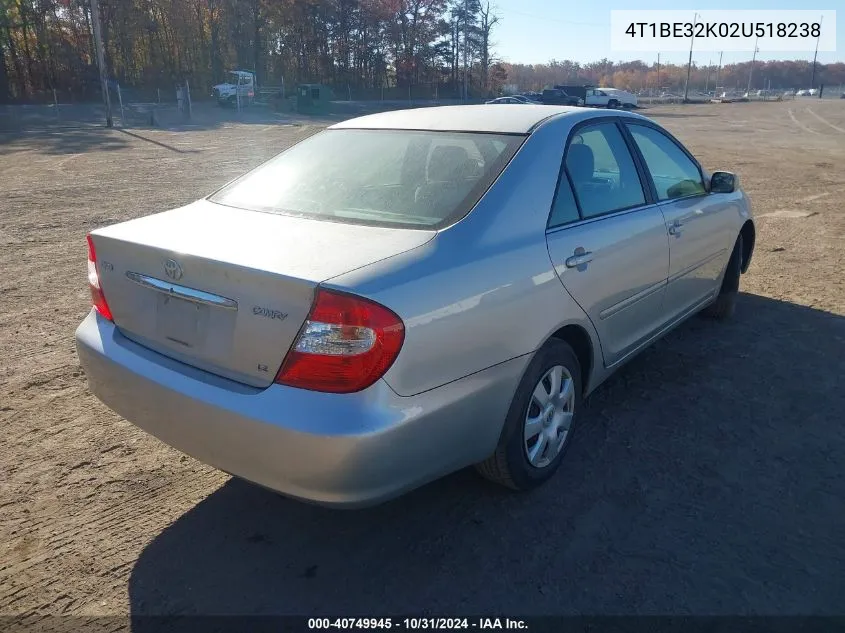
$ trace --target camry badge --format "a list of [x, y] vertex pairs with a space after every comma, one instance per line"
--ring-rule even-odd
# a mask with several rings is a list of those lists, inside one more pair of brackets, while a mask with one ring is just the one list
[[260, 306], [254, 306], [253, 311], [254, 315], [259, 316], [266, 317], [264, 318], [283, 320], [287, 318], [288, 314], [277, 310]]

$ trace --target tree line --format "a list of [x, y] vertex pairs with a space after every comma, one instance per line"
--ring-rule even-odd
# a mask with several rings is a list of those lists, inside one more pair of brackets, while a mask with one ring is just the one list
[[[492, 39], [499, 19], [488, 0], [99, 0], [108, 78], [149, 98], [189, 79], [194, 95], [208, 94], [212, 85], [224, 79], [228, 69], [254, 70], [260, 85], [292, 86], [300, 82], [329, 84], [340, 97], [376, 98], [387, 93], [408, 95], [411, 88], [425, 87], [429, 96], [479, 98], [500, 93], [509, 84], [525, 91], [563, 83], [606, 85], [632, 90], [683, 90], [687, 67], [634, 61], [621, 63], [603, 60], [587, 64], [556, 60], [540, 65], [506, 64], [496, 58]], [[0, 0], [0, 102], [48, 101], [55, 89], [63, 100], [98, 99], [100, 90], [92, 33], [90, 0]], [[795, 88], [810, 87], [812, 66], [806, 61], [756, 62], [752, 87]], [[750, 69], [749, 62], [721, 67], [695, 65], [690, 82], [697, 89], [719, 86], [745, 89]], [[815, 83], [845, 84], [845, 64], [817, 64]]]
[[[686, 82], [688, 66], [662, 64], [658, 67], [657, 62], [646, 63], [642, 61], [616, 62], [604, 60], [583, 64], [566, 60], [535, 65], [517, 64], [505, 64], [507, 83], [518, 86], [520, 90], [540, 90], [546, 86], [558, 84], [571, 85], [585, 84], [610, 86], [631, 91], [637, 91], [682, 93]], [[828, 88], [838, 90], [845, 82], [845, 63], [816, 64], [814, 75], [812, 62], [807, 60], [753, 62], [753, 72], [751, 61], [720, 66], [715, 61], [711, 64], [694, 64], [690, 73], [690, 90], [713, 90], [717, 87], [745, 92], [750, 78], [752, 90], [771, 88], [780, 90], [810, 88], [825, 84]]]
[[[464, 91], [464, 67], [467, 71], [466, 88], [471, 95], [495, 92], [505, 78], [492, 53], [491, 33], [499, 19], [488, 0], [99, 0], [108, 78], [147, 93], [170, 88], [186, 79], [197, 91], [207, 91], [231, 69], [254, 70], [260, 85], [292, 85], [298, 82], [325, 83], [343, 91], [428, 84], [441, 86], [450, 94]], [[0, 101], [35, 99], [56, 89], [66, 98], [96, 98], [99, 91], [89, 0], [0, 0]]]

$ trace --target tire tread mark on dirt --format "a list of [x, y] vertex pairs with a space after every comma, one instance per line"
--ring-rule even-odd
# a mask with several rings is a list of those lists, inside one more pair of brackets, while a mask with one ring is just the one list
[[826, 125], [827, 125], [835, 130], [845, 134], [845, 129], [831, 123], [819, 115], [809, 108], [806, 108], [806, 111], [821, 122]]
[[796, 126], [797, 126], [803, 130], [812, 134], [820, 135], [821, 133], [808, 127], [799, 121], [795, 116], [792, 109], [787, 110], [789, 116]]

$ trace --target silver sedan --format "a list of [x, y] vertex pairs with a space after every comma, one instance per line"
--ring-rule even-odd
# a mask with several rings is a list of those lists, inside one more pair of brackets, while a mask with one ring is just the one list
[[754, 249], [755, 229], [748, 201], [730, 172], [707, 173], [680, 142], [654, 122], [638, 114], [538, 105], [510, 108], [482, 105], [395, 111], [344, 121], [296, 145], [208, 197], [181, 208], [95, 230], [88, 236], [88, 274], [94, 308], [75, 333], [78, 353], [93, 393], [120, 415], [174, 447], [220, 469], [294, 497], [329, 505], [360, 506], [382, 501], [472, 464], [486, 477], [517, 490], [529, 490], [553, 476], [570, 444], [584, 398], [625, 361], [698, 311], [723, 319], [732, 313], [741, 274], [747, 269]]

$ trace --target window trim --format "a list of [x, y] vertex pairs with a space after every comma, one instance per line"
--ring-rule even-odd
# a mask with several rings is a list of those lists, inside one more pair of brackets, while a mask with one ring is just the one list
[[661, 203], [649, 203], [647, 204], [623, 209], [588, 218], [582, 218], [578, 220], [553, 226], [547, 228], [546, 235], [552, 235], [560, 231], [568, 229], [583, 226], [595, 222], [603, 221], [620, 216], [649, 210], [659, 208]]
[[[667, 204], [706, 196], [710, 193], [708, 189], [702, 166], [699, 162], [683, 145], [677, 138], [660, 126], [650, 121], [631, 120], [624, 122], [625, 134], [629, 136], [632, 147], [641, 161], [647, 177], [649, 186], [652, 190], [654, 199], [657, 204]], [[692, 194], [676, 198], [668, 198], [662, 201], [659, 197], [653, 176], [630, 128], [632, 126], [638, 126], [650, 128], [665, 137], [679, 149], [692, 163], [697, 169], [703, 188], [701, 193]]]
[[[640, 157], [636, 147], [631, 147], [632, 140], [627, 129], [622, 125], [624, 117], [617, 115], [604, 115], [586, 119], [577, 123], [570, 129], [565, 142], [556, 186], [552, 202], [548, 212], [546, 230], [548, 232], [630, 212], [651, 207], [658, 203], [653, 190], [653, 183], [651, 177], [640, 162]], [[644, 197], [643, 203], [623, 208], [611, 210], [601, 214], [585, 217], [577, 192], [572, 184], [571, 176], [566, 167], [566, 159], [573, 137], [586, 127], [590, 127], [608, 123], [614, 124], [621, 135], [634, 164]], [[553, 225], [550, 224], [553, 211], [558, 198], [559, 189], [564, 175], [571, 190], [578, 214], [578, 219]]]

